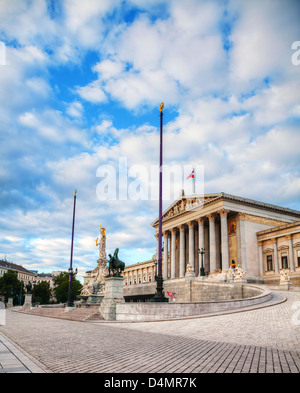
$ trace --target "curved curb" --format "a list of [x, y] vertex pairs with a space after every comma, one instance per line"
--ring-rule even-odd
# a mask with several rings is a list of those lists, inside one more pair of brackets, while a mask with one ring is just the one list
[[[119, 321], [115, 320], [115, 321], [102, 320], [96, 321], [82, 321], [82, 322], [95, 324], [108, 323], [122, 324], [127, 323], [131, 324], [132, 323], [164, 322], [173, 321], [184, 320], [205, 318], [210, 317], [225, 315], [243, 312], [249, 312], [254, 310], [261, 309], [277, 305], [285, 302], [288, 299], [278, 294], [274, 295], [272, 291], [272, 296], [269, 300], [264, 303], [236, 309], [219, 311], [220, 312], [209, 313], [198, 315], [194, 315], [182, 317], [175, 317], [158, 319], [148, 320], [150, 319], [144, 320], [129, 320], [123, 321], [125, 320]], [[278, 298], [276, 301], [273, 297]]]

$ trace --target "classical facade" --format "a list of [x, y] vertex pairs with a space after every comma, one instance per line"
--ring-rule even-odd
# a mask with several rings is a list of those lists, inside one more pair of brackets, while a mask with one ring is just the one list
[[[206, 276], [211, 277], [228, 271], [233, 261], [238, 266], [246, 273], [249, 281], [273, 280], [278, 283], [281, 269], [287, 268], [295, 284], [299, 284], [300, 272], [299, 260], [300, 256], [300, 212], [286, 208], [223, 193], [187, 196], [183, 195], [164, 211], [162, 221], [163, 243], [163, 255], [162, 268], [164, 281], [182, 278], [194, 272], [195, 276], [199, 276], [202, 263], [200, 251], [204, 248], [203, 265]], [[146, 283], [153, 279], [155, 269], [156, 255], [153, 260], [125, 267], [124, 277], [126, 286]], [[158, 246], [158, 218], [151, 224], [154, 228]]]
[[259, 252], [259, 262], [265, 283], [276, 283], [282, 270], [286, 271], [293, 284], [300, 285], [300, 221], [292, 223], [280, 225], [276, 227], [261, 231], [257, 233], [258, 246]]
[[141, 284], [149, 282], [154, 282], [155, 280], [157, 260], [156, 259], [156, 255], [154, 255], [152, 260], [150, 260], [125, 267], [124, 274], [123, 272], [124, 280], [124, 285], [130, 285]]

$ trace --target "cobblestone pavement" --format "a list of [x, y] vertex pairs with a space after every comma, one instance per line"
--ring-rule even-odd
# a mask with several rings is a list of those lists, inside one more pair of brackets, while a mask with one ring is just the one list
[[9, 341], [4, 337], [0, 335], [0, 374], [3, 373], [44, 373], [45, 371], [37, 365], [35, 361], [32, 360]]
[[[288, 301], [273, 306], [249, 311], [201, 318], [159, 322], [127, 323], [91, 323], [70, 321], [24, 314], [8, 311], [5, 326], [0, 326], [0, 343], [2, 334], [32, 357], [45, 371], [58, 373], [65, 372], [94, 372], [103, 373], [110, 372], [113, 366], [120, 373], [150, 373], [154, 372], [171, 373], [300, 373], [300, 293], [285, 292]], [[0, 347], [0, 366], [2, 352]]]

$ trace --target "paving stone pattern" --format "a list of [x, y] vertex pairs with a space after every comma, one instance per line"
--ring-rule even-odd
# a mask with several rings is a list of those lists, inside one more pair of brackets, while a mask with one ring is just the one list
[[[154, 372], [171, 373], [300, 373], [300, 315], [299, 323], [295, 323], [295, 314], [300, 298], [300, 293], [285, 292], [287, 302], [269, 307], [237, 313], [192, 319], [158, 322], [126, 323], [79, 322], [36, 316], [8, 311], [6, 326], [0, 326], [0, 332], [32, 356], [47, 372], [62, 373], [81, 373], [90, 372], [107, 373], [114, 369], [121, 373], [150, 373]], [[0, 365], [1, 363], [1, 346], [0, 348]]]

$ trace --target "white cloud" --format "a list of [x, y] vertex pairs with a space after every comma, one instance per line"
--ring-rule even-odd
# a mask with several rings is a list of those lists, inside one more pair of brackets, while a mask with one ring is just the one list
[[104, 80], [108, 80], [117, 76], [124, 71], [125, 66], [122, 62], [117, 59], [114, 61], [110, 59], [107, 59], [103, 61], [98, 63], [93, 67], [93, 71], [99, 73], [100, 78]]
[[32, 93], [37, 95], [38, 96], [42, 96], [40, 97], [46, 98], [49, 96], [52, 91], [52, 89], [48, 82], [43, 79], [44, 78], [36, 77], [32, 77], [34, 78], [30, 78], [25, 81], [25, 85], [26, 85], [31, 89]]
[[263, 79], [270, 76], [279, 77], [283, 78], [289, 75], [296, 77], [298, 73], [296, 67], [293, 67], [291, 60], [291, 45], [299, 34], [299, 25], [297, 22], [300, 10], [298, 1], [288, 0], [284, 5], [280, 0], [259, 2], [260, 1], [247, 2], [236, 0], [232, 0], [229, 4], [230, 12], [235, 16], [235, 20], [231, 37], [233, 44], [230, 56], [230, 69], [232, 73], [232, 82], [239, 90], [247, 88], [255, 87], [254, 81]]
[[[298, 3], [288, 0], [286, 5], [279, 1], [251, 2], [232, 0], [226, 2], [149, 0], [145, 1], [76, 0], [61, 2], [4, 0], [0, 3], [1, 37], [6, 43], [6, 66], [1, 66], [0, 80], [1, 122], [1, 152], [0, 189], [1, 207], [0, 226], [5, 236], [0, 238], [0, 247], [17, 260], [22, 259], [29, 266], [42, 266], [46, 269], [68, 268], [74, 188], [78, 191], [76, 218], [75, 260], [82, 272], [96, 265], [97, 251], [93, 240], [98, 234], [100, 223], [107, 226], [109, 252], [118, 246], [122, 248], [122, 257], [129, 264], [144, 259], [141, 255], [154, 255], [156, 244], [150, 224], [157, 214], [157, 201], [98, 201], [96, 191], [99, 180], [96, 176], [97, 167], [106, 164], [114, 165], [118, 174], [119, 157], [127, 158], [130, 176], [129, 183], [133, 189], [138, 183], [157, 191], [158, 177], [138, 177], [138, 169], [144, 168], [148, 175], [159, 160], [159, 118], [143, 120], [147, 110], [164, 101], [164, 163], [181, 166], [192, 163], [204, 165], [206, 193], [221, 191], [277, 203], [297, 205], [299, 190], [299, 161], [297, 149], [299, 145], [299, 68], [291, 63], [291, 43], [299, 39]], [[117, 192], [126, 188], [117, 183]]]
[[[97, 156], [86, 153], [82, 153], [78, 156], [75, 156], [68, 159], [62, 159], [58, 161], [49, 161], [46, 165], [52, 174], [52, 177], [56, 185], [60, 186], [69, 187], [81, 187], [82, 192], [95, 194], [96, 179], [95, 174], [99, 161]], [[92, 191], [90, 188], [94, 181], [94, 188]]]
[[274, 84], [269, 88], [267, 88], [258, 93], [254, 96], [245, 101], [243, 107], [247, 110], [252, 112], [255, 120], [260, 125], [270, 125], [279, 123], [290, 117], [294, 116], [299, 118], [299, 110], [298, 108], [300, 96], [300, 81], [293, 81], [279, 84]]
[[0, 11], [1, 27], [8, 39], [12, 40], [16, 39], [21, 45], [27, 46], [32, 44], [49, 43], [56, 34], [57, 25], [49, 16], [47, 8], [47, 2], [43, 0], [37, 0], [33, 1], [25, 0], [16, 0], [12, 1], [8, 0], [2, 0], [0, 4]]
[[[222, 12], [216, 4], [199, 4], [193, 1], [188, 8], [178, 2], [170, 8], [170, 15], [168, 19], [152, 22], [148, 16], [143, 14], [132, 23], [121, 29], [111, 33], [106, 40], [105, 47], [109, 57], [93, 67], [93, 71], [97, 71], [100, 78], [86, 86], [87, 92], [85, 98], [93, 101], [91, 89], [95, 89], [97, 95], [93, 102], [99, 102], [104, 99], [103, 90], [113, 99], [120, 101], [125, 108], [134, 109], [142, 105], [154, 105], [162, 99], [170, 105], [178, 104], [189, 96], [189, 100], [206, 92], [222, 88], [226, 67], [226, 55], [223, 47], [221, 34], [218, 30], [218, 25]], [[190, 17], [192, 23], [186, 23]], [[183, 15], [182, 20], [178, 15]], [[197, 19], [197, 24], [192, 21]], [[78, 93], [82, 96], [82, 90]]]
[[83, 2], [80, 0], [66, 0], [64, 3], [64, 10], [66, 18], [65, 21], [65, 25], [67, 29], [80, 44], [87, 47], [93, 47], [99, 43], [104, 27], [101, 18], [114, 7], [115, 1], [109, 0], [86, 0]]
[[152, 72], [150, 71], [145, 71], [141, 73], [137, 73], [133, 72], [121, 75], [119, 79], [109, 80], [104, 89], [109, 93], [111, 97], [120, 101], [124, 107], [133, 110], [138, 110], [140, 105], [149, 105], [153, 106], [163, 98], [168, 104], [173, 104], [177, 102], [177, 84], [163, 71]]
[[98, 81], [94, 81], [87, 85], [88, 86], [77, 87], [77, 91], [80, 96], [81, 97], [87, 101], [94, 103], [100, 103], [104, 102], [108, 99], [107, 98], [99, 82]]
[[72, 117], [75, 118], [79, 118], [82, 116], [83, 108], [82, 104], [80, 102], [76, 101], [70, 103], [67, 108], [67, 114]]
[[90, 142], [87, 140], [85, 130], [78, 128], [69, 119], [65, 118], [61, 112], [53, 109], [46, 109], [39, 113], [35, 111], [23, 113], [19, 116], [19, 123], [31, 128], [43, 139], [51, 141], [57, 145], [63, 142], [65, 143], [70, 142], [86, 147], [90, 146]]

